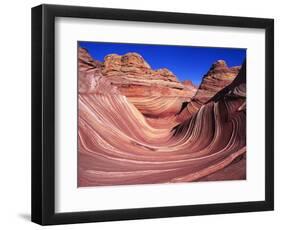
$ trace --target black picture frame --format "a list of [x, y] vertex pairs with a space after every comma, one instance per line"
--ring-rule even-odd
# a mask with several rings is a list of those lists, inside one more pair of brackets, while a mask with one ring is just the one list
[[[32, 210], [32, 221], [42, 225], [65, 224], [91, 222], [154, 218], [230, 213], [274, 210], [274, 205], [274, 19], [239, 17], [193, 14], [116, 9], [54, 5], [42, 5], [32, 8]], [[259, 201], [195, 205], [115, 210], [59, 213], [55, 213], [55, 48], [54, 44], [55, 30], [55, 17], [121, 20], [130, 21], [164, 23], [220, 26], [250, 28], [258, 28], [265, 29], [265, 84], [266, 100], [265, 111], [265, 173], [265, 201]]]

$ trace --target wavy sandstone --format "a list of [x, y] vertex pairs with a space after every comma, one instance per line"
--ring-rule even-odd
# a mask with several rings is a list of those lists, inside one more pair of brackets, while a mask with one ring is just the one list
[[210, 69], [203, 77], [203, 79], [196, 93], [189, 103], [184, 104], [178, 116], [178, 121], [184, 121], [185, 119], [198, 111], [200, 107], [204, 104], [218, 92], [230, 84], [235, 78], [239, 72], [241, 66], [229, 67], [227, 66], [226, 62], [222, 60], [218, 60], [212, 65]]
[[[179, 96], [172, 90], [175, 95], [170, 95], [170, 100], [163, 99], [159, 96], [148, 96], [134, 95], [132, 91], [126, 97], [123, 84], [129, 84], [129, 77], [119, 73], [118, 67], [115, 74], [108, 74], [106, 64], [82, 60], [87, 56], [86, 51], [82, 50], [79, 54], [79, 94], [78, 98], [79, 108], [78, 150], [79, 158], [78, 186], [91, 186], [160, 183], [217, 180], [224, 180], [245, 179], [246, 175], [245, 163], [246, 155], [246, 96], [245, 63], [236, 78], [226, 86], [209, 95], [197, 110], [180, 123], [175, 121], [181, 108], [177, 108], [178, 97], [184, 97], [186, 102], [189, 94]], [[136, 68], [147, 71], [149, 65], [143, 60]], [[160, 123], [150, 116], [155, 115], [156, 109], [158, 114], [164, 114], [158, 118]], [[124, 63], [131, 63], [135, 61], [128, 60], [126, 55]], [[160, 87], [166, 87], [171, 83], [165, 82]], [[113, 62], [122, 63], [119, 57]], [[127, 77], [122, 84], [120, 78]], [[175, 79], [170, 81], [174, 84], [178, 84]], [[146, 76], [140, 76], [139, 79], [143, 80]], [[166, 81], [160, 80], [152, 78], [156, 81]]]

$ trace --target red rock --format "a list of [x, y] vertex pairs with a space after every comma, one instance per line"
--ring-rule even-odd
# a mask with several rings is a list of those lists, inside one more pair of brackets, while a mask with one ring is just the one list
[[114, 93], [118, 90], [117, 89], [116, 87], [111, 86], [111, 82], [104, 77], [101, 71], [103, 66], [101, 62], [93, 60], [86, 50], [82, 48], [79, 48], [78, 51], [78, 89], [79, 93], [110, 93], [108, 92]]
[[[124, 55], [111, 54], [106, 56], [103, 63], [93, 60], [84, 48], [79, 50], [79, 92], [93, 92], [97, 84], [96, 81], [101, 78], [105, 81], [105, 79], [123, 95], [127, 97], [144, 115], [151, 118], [154, 117], [161, 117], [174, 116], [180, 109], [183, 102], [188, 101], [193, 97], [197, 89], [191, 82], [187, 85], [182, 84], [172, 72], [166, 68], [163, 68], [156, 70], [151, 69], [150, 65], [146, 62], [142, 56], [136, 53], [128, 53]], [[102, 89], [100, 87], [98, 92], [102, 93]]]
[[[79, 92], [78, 101], [79, 105], [78, 122], [78, 186], [82, 187], [89, 186], [104, 186], [142, 184], [171, 183], [197, 181], [234, 180], [246, 179], [246, 108], [244, 105], [246, 101], [246, 65], [244, 64], [235, 80], [230, 84], [222, 89], [200, 107], [191, 117], [174, 127], [156, 128], [163, 120], [167, 123], [174, 122], [170, 117], [161, 120], [153, 126], [148, 123], [143, 115], [125, 96], [107, 91], [102, 94], [95, 90], [84, 93]], [[101, 87], [106, 82], [104, 76], [99, 76], [98, 83]], [[159, 103], [163, 106], [165, 101], [159, 99]], [[241, 106], [245, 109], [240, 110]]]
[[184, 89], [187, 91], [191, 91], [195, 93], [193, 94], [194, 96], [197, 91], [198, 87], [193, 84], [191, 80], [185, 80], [183, 81], [182, 82], [182, 83], [184, 87]]
[[209, 71], [205, 74], [196, 94], [193, 99], [197, 102], [201, 104], [205, 103], [219, 91], [231, 83], [237, 75], [240, 69], [240, 67], [234, 67], [230, 68], [226, 65], [225, 61], [219, 60], [213, 64]]
[[186, 108], [181, 111], [178, 117], [178, 120], [181, 121], [185, 120], [189, 117], [194, 113], [198, 111], [201, 106], [209, 100], [217, 93], [222, 89], [231, 84], [237, 75], [240, 69], [240, 66], [230, 67], [227, 66], [226, 62], [222, 60], [218, 60], [213, 64], [208, 72], [204, 75], [201, 83], [196, 93], [189, 103], [187, 104]]
[[78, 59], [79, 59], [78, 63], [79, 71], [88, 70], [88, 69], [97, 68], [102, 66], [102, 63], [98, 61], [91, 59], [93, 58], [89, 55], [87, 50], [79, 47], [78, 52]]
[[[109, 55], [105, 57], [104, 68], [102, 68], [102, 73], [111, 81], [113, 85], [116, 85], [125, 96], [143, 96], [143, 92], [147, 96], [183, 96], [189, 98], [191, 93], [185, 90], [183, 85], [178, 81], [176, 77], [172, 72], [165, 68], [157, 70], [152, 70], [149, 65], [139, 54], [133, 53], [128, 53], [122, 56], [114, 54]], [[130, 89], [131, 86], [133, 90]]]

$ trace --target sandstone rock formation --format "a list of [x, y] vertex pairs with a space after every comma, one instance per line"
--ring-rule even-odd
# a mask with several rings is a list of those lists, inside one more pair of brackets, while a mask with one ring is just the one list
[[185, 97], [188, 101], [193, 95], [195, 91], [186, 90], [183, 84], [177, 80], [176, 76], [172, 72], [165, 68], [156, 70], [151, 69], [150, 65], [137, 53], [128, 53], [122, 56], [115, 54], [111, 54], [105, 57], [104, 66], [102, 73], [111, 81], [113, 85], [116, 85], [122, 94], [128, 97], [141, 97], [145, 96], [149, 97], [154, 96], [180, 96]]
[[100, 93], [109, 92], [113, 93], [118, 91], [116, 87], [111, 87], [111, 82], [102, 75], [101, 70], [103, 65], [102, 63], [98, 61], [94, 61], [85, 49], [79, 48], [78, 59], [78, 71], [79, 75], [78, 80], [78, 89], [79, 93]]
[[[94, 67], [98, 64], [87, 61], [91, 66], [86, 68], [81, 64], [79, 68], [78, 123], [78, 186], [99, 186], [114, 185], [181, 182], [219, 180], [234, 180], [246, 178], [246, 64], [244, 63], [237, 77], [230, 83], [219, 90], [221, 86], [217, 83], [208, 88], [205, 82], [215, 82], [225, 78], [220, 72], [225, 72], [227, 76], [233, 76], [228, 72], [235, 71], [225, 66], [215, 64], [205, 77], [202, 83], [201, 93], [206, 88], [219, 89], [208, 94], [208, 97], [200, 96], [201, 106], [184, 120], [174, 125], [157, 127], [138, 107], [144, 106], [145, 102], [137, 105], [131, 101], [132, 97], [123, 96], [122, 89], [118, 84], [112, 84], [110, 79], [117, 75], [112, 74], [109, 78], [105, 72], [107, 63], [98, 63], [99, 67]], [[131, 55], [125, 59], [127, 63], [138, 62], [138, 67], [130, 66], [135, 68], [134, 72], [146, 69], [149, 71], [148, 64], [143, 62], [139, 57], [130, 59]], [[158, 96], [156, 101], [149, 101], [145, 96], [144, 99], [149, 106], [160, 109], [165, 101]], [[161, 121], [174, 124], [178, 115], [172, 115], [157, 119]], [[118, 69], [113, 71], [119, 73], [122, 66], [117, 68], [111, 61], [110, 68]], [[93, 68], [97, 72], [91, 72]], [[189, 83], [183, 83], [188, 87]], [[167, 104], [173, 104], [170, 100]]]
[[[80, 91], [91, 91], [91, 87], [96, 84], [94, 79], [100, 78], [102, 76], [112, 85], [123, 95], [127, 97], [148, 119], [149, 123], [156, 125], [161, 123], [161, 126], [167, 124], [166, 119], [171, 120], [171, 116], [174, 116], [180, 109], [183, 102], [187, 102], [193, 97], [197, 90], [197, 88], [190, 82], [181, 83], [172, 72], [165, 68], [153, 70], [150, 66], [138, 53], [128, 53], [122, 56], [115, 54], [107, 55], [103, 63], [93, 60], [84, 48], [79, 48], [79, 83]], [[160, 117], [164, 118], [163, 122], [155, 119]]]
[[240, 66], [230, 67], [227, 66], [226, 62], [222, 60], [219, 60], [214, 63], [209, 70], [204, 76], [202, 81], [194, 97], [192, 98], [190, 103], [185, 104], [186, 107], [181, 110], [178, 117], [178, 120], [182, 121], [193, 114], [199, 110], [199, 108], [217, 93], [231, 83], [235, 78], [240, 70]]

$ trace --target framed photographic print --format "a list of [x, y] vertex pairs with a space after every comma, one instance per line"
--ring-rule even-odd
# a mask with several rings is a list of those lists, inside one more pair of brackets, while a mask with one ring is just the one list
[[274, 205], [274, 137], [274, 21], [269, 19], [131, 10], [51, 5], [40, 5], [32, 9], [32, 221], [42, 225], [168, 217], [273, 210]]

